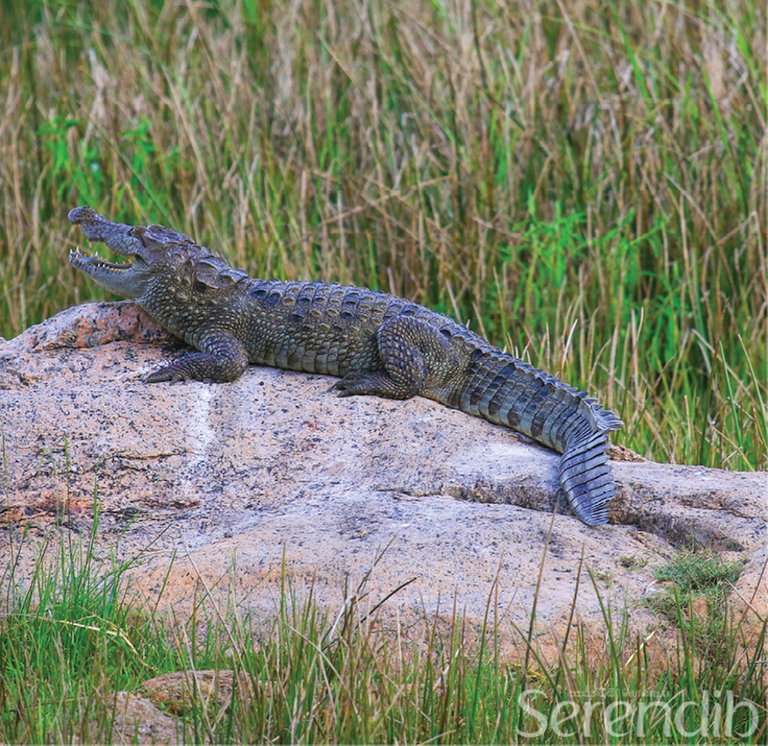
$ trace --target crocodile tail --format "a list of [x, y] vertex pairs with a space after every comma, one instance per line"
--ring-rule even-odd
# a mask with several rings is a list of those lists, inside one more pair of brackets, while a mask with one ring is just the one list
[[588, 525], [595, 526], [607, 523], [609, 503], [616, 493], [616, 486], [611, 474], [606, 451], [608, 436], [606, 431], [598, 430], [587, 435], [575, 438], [573, 444], [569, 444], [563, 454], [559, 467], [559, 481], [575, 514]]
[[523, 433], [563, 454], [559, 468], [559, 480], [574, 513], [588, 525], [601, 525], [608, 521], [608, 504], [617, 491], [611, 475], [606, 450], [609, 432], [620, 429], [623, 423], [613, 410], [602, 409], [592, 397], [509, 355], [496, 350], [478, 350], [473, 356], [471, 373], [455, 404], [461, 410]]

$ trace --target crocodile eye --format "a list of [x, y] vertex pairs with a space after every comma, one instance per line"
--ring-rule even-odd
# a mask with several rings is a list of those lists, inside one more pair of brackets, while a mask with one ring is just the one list
[[208, 286], [204, 283], [196, 279], [193, 284], [193, 288], [195, 292], [201, 293], [205, 292]]
[[144, 232], [143, 228], [136, 226], [129, 228], [128, 235], [131, 237], [138, 239], [141, 244], [145, 246], [144, 237]]

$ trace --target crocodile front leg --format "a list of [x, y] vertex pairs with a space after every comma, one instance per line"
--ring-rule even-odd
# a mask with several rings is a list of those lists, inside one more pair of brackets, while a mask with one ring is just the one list
[[383, 323], [376, 333], [376, 342], [383, 370], [372, 371], [358, 370], [349, 371], [333, 388], [342, 397], [357, 395], [372, 395], [394, 399], [408, 399], [421, 394], [430, 386], [436, 385], [455, 372], [456, 366], [455, 354], [450, 343], [437, 329], [418, 319], [399, 315]]
[[218, 333], [205, 336], [198, 346], [202, 351], [188, 354], [181, 358], [168, 364], [146, 376], [145, 381], [151, 383], [167, 381], [176, 382], [189, 379], [217, 382], [228, 382], [238, 379], [248, 366], [248, 357], [244, 347], [235, 337], [224, 333]]

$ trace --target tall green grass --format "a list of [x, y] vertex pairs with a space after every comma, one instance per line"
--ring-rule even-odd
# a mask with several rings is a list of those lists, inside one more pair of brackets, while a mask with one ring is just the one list
[[[544, 657], [526, 630], [516, 632], [532, 643], [525, 663], [504, 661], [498, 639], [504, 623], [496, 618], [493, 587], [489, 588], [488, 615], [480, 633], [470, 632], [456, 604], [447, 619], [427, 618], [423, 627], [400, 625], [384, 606], [370, 611], [360, 602], [366, 588], [345, 589], [345, 600], [335, 614], [321, 611], [310, 596], [299, 598], [292, 590], [284, 567], [278, 605], [271, 626], [236, 613], [236, 597], [223, 609], [205, 593], [195, 600], [196, 613], [188, 620], [165, 621], [127, 596], [128, 570], [139, 558], [120, 563], [96, 559], [93, 540], [99, 527], [95, 521], [89, 542], [44, 545], [38, 552], [31, 582], [18, 576], [14, 553], [2, 568], [2, 586], [6, 594], [0, 616], [0, 742], [112, 742], [117, 736], [113, 693], [124, 689], [142, 695], [142, 681], [170, 671], [230, 670], [241, 684], [230, 702], [217, 707], [197, 688], [183, 707], [169, 708], [180, 717], [178, 731], [187, 742], [242, 743], [712, 743], [762, 742], [766, 735], [765, 625], [749, 638], [739, 617], [724, 606], [717, 612], [716, 629], [702, 624], [682, 595], [691, 591], [688, 559], [668, 568], [667, 578], [684, 580], [665, 592], [674, 601], [666, 607], [679, 627], [679, 640], [667, 642], [668, 660], [660, 661], [661, 649], [652, 638], [634, 638], [624, 621], [604, 607], [602, 639], [585, 638], [583, 625], [569, 625], [567, 656]], [[710, 561], [706, 575], [696, 574], [696, 592], [708, 592], [733, 570]], [[730, 717], [727, 703], [741, 704]]]
[[80, 238], [66, 223], [67, 209], [86, 202], [115, 219], [164, 222], [197, 237], [255, 275], [336, 280], [387, 290], [451, 314], [540, 366], [599, 394], [626, 421], [623, 443], [657, 459], [747, 469], [768, 467], [766, 316], [768, 289], [766, 178], [766, 7], [756, 0], [561, 3], [557, 0], [446, 2], [373, 0], [186, 3], [3, 0], [0, 20], [0, 157], [0, 334], [9, 336], [73, 303], [103, 296], [65, 263], [65, 251]]

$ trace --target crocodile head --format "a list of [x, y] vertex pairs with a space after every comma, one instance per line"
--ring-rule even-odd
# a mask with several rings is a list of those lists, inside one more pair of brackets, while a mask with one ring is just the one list
[[179, 274], [182, 266], [188, 262], [195, 249], [202, 250], [192, 239], [161, 226], [132, 226], [107, 220], [89, 207], [77, 207], [70, 211], [68, 217], [71, 223], [79, 225], [88, 239], [93, 242], [103, 242], [116, 253], [131, 260], [123, 263], [107, 262], [97, 255], [87, 256], [78, 249], [69, 252], [69, 261], [73, 266], [91, 277], [99, 284], [113, 293], [132, 298], [139, 298], [148, 290], [154, 278], [161, 276], [167, 277], [174, 270]]
[[179, 300], [202, 301], [210, 297], [206, 289], [213, 288], [219, 291], [231, 288], [246, 276], [244, 272], [230, 268], [223, 260], [187, 236], [160, 225], [134, 226], [109, 221], [88, 207], [77, 207], [70, 211], [68, 217], [71, 223], [79, 225], [88, 239], [93, 242], [102, 242], [118, 254], [131, 259], [123, 264], [106, 261], [97, 256], [87, 256], [79, 250], [69, 251], [69, 261], [74, 267], [88, 275], [109, 291], [130, 298], [146, 298], [158, 291], [163, 295], [171, 294]]

